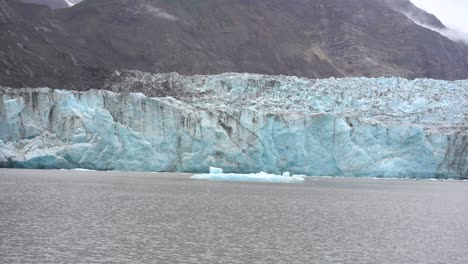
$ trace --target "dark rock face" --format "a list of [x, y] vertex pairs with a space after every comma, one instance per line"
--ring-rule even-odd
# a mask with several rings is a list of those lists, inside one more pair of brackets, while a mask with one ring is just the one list
[[7, 2], [5, 1], [7, 0], [0, 0], [0, 23], [7, 23], [11, 17], [12, 11]]
[[64, 8], [65, 8], [69, 7], [65, 0], [20, 0], [21, 2], [26, 3], [33, 4], [44, 5], [49, 7], [53, 9]]
[[426, 77], [441, 79], [468, 79], [468, 46], [454, 42], [435, 32], [417, 25], [405, 16], [401, 10], [419, 10], [424, 18], [431, 19], [431, 25], [444, 27], [436, 18], [418, 9], [407, 0], [395, 1], [391, 6], [387, 0], [234, 0], [87, 0], [71, 8], [52, 10], [43, 6], [22, 4], [16, 0], [0, 0], [0, 84], [13, 87], [30, 86], [47, 86], [61, 88], [78, 89], [82, 87], [99, 88], [114, 69], [134, 69], [150, 72], [179, 72], [185, 74], [215, 74], [225, 72], [244, 72], [293, 75], [315, 78], [353, 76], [400, 76], [409, 78]]

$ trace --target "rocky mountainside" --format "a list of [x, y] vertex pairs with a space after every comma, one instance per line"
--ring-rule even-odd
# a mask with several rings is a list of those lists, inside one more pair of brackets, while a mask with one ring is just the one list
[[69, 3], [65, 0], [19, 0], [24, 3], [43, 5], [48, 6], [53, 9], [64, 8], [66, 8], [70, 6]]
[[444, 27], [435, 17], [418, 9], [407, 0], [392, 1], [384, 0], [209, 0], [201, 1], [179, 0], [86, 0], [70, 8], [52, 10], [44, 6], [25, 4], [15, 0], [0, 0], [0, 85], [13, 87], [44, 86], [74, 89], [100, 88], [116, 69], [134, 69], [149, 72], [178, 72], [186, 74], [212, 74], [226, 72], [250, 72], [254, 73], [294, 75], [314, 78], [354, 76], [400, 76], [409, 78], [426, 77], [441, 79], [468, 79], [468, 48], [466, 44], [454, 42], [436, 32], [420, 26], [403, 14], [410, 8], [433, 25]]

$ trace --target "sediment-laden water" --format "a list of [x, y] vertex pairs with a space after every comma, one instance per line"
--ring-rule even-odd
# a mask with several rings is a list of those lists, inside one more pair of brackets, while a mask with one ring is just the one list
[[278, 184], [198, 181], [189, 179], [190, 175], [114, 172], [26, 170], [0, 169], [0, 263], [468, 263], [468, 183], [459, 181], [437, 181], [307, 178], [305, 184]]

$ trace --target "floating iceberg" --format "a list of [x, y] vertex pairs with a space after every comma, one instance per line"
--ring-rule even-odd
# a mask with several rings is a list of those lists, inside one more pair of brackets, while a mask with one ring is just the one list
[[[121, 80], [103, 87], [109, 90], [93, 90], [82, 92], [36, 88], [14, 89], [0, 88], [0, 167], [67, 169], [160, 171], [171, 172], [206, 173], [209, 166], [222, 167], [225, 171], [245, 174], [263, 171], [279, 175], [286, 170], [294, 174], [322, 176], [358, 176], [388, 178], [468, 178], [468, 81], [442, 81], [423, 79], [411, 81], [399, 78], [354, 78], [315, 80], [293, 77], [244, 74], [228, 74], [209, 76], [183, 76], [176, 74], [138, 74], [135, 79]], [[131, 84], [141, 83], [141, 92], [148, 94], [164, 91], [173, 97], [156, 98], [127, 92]]]
[[278, 175], [270, 174], [263, 172], [252, 174], [246, 174], [224, 173], [223, 174], [222, 169], [218, 168], [210, 167], [210, 174], [197, 174], [190, 177], [190, 179], [199, 180], [224, 181], [232, 181], [255, 182], [283, 183], [298, 183], [306, 181], [303, 176], [290, 176], [289, 172], [283, 174], [282, 176]]
[[211, 167], [209, 169], [209, 174], [222, 174], [223, 172], [223, 170], [221, 168]]

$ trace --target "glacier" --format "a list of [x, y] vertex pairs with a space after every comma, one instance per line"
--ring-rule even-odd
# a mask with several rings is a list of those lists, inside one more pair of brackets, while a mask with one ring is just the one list
[[203, 75], [185, 76], [174, 73], [156, 74], [128, 71], [115, 73], [112, 79], [97, 90], [75, 91], [44, 88], [0, 88], [0, 167], [108, 170], [206, 173], [210, 166], [223, 168], [226, 173], [246, 174], [262, 171], [272, 174], [281, 174], [286, 171], [296, 174], [315, 176], [345, 176], [468, 179], [468, 80], [448, 81], [425, 79], [408, 80], [400, 78], [354, 78], [314, 80], [296, 77], [229, 73], [218, 75]]

